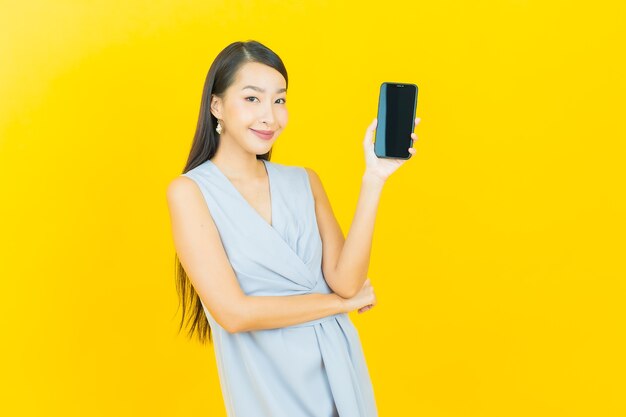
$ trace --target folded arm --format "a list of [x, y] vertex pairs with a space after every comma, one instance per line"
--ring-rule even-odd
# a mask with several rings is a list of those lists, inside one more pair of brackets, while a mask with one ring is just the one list
[[181, 175], [170, 183], [167, 190], [167, 200], [176, 252], [196, 292], [213, 317], [223, 328], [232, 333], [237, 332], [284, 327], [309, 321], [346, 311], [346, 305], [341, 297], [336, 294], [321, 294], [317, 293], [288, 296], [249, 296], [244, 293], [237, 280], [222, 243], [217, 229], [200, 189], [193, 180]]

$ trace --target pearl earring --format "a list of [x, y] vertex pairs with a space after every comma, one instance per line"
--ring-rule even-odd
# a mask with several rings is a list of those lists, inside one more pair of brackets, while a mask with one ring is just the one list
[[218, 121], [216, 129], [215, 129], [218, 134], [221, 134], [223, 129], [219, 119], [218, 120]]

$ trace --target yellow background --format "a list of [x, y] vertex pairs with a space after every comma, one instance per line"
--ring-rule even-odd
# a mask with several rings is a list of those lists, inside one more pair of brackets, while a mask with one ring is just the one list
[[379, 304], [366, 314], [350, 314], [360, 333], [376, 394], [380, 416], [625, 416], [625, 246], [624, 149], [626, 8], [623, 1], [387, 1], [383, 2], [297, 1], [52, 1], [0, 2], [0, 115], [2, 380], [0, 414], [8, 416], [225, 416], [212, 347], [191, 342], [176, 332], [180, 316], [174, 285], [173, 246], [165, 197], [166, 186], [183, 168], [197, 121], [201, 91], [210, 64], [220, 50], [233, 41], [256, 39], [280, 54], [289, 72], [289, 125], [274, 147], [273, 162], [312, 167], [321, 177], [345, 234], [350, 229], [364, 164], [361, 141], [366, 127], [376, 115], [379, 84], [384, 81], [414, 82], [419, 86], [416, 155], [391, 177], [383, 192], [376, 224], [370, 273]]

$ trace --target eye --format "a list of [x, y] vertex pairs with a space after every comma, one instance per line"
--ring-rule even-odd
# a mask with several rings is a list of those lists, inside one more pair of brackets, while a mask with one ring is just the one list
[[[246, 97], [245, 100], [248, 100], [250, 102], [249, 98], [250, 99], [258, 99], [257, 97], [253, 96], [248, 96], [250, 97]], [[283, 103], [281, 104], [286, 104], [286, 99], [282, 98], [278, 99], [279, 100], [283, 100]]]

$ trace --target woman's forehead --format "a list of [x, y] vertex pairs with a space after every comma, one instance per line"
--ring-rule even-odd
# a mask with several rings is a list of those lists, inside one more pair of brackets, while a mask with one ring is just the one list
[[253, 63], [246, 63], [240, 70], [237, 75], [235, 83], [238, 90], [242, 90], [247, 87], [260, 92], [286, 92], [286, 85], [285, 80], [282, 74], [273, 68], [263, 64]]

